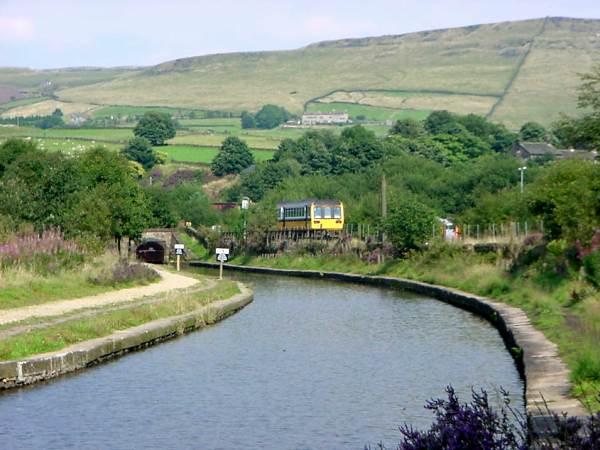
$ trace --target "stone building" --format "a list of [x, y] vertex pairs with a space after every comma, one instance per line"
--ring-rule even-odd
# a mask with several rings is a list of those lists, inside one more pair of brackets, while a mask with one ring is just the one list
[[511, 154], [516, 157], [525, 161], [532, 159], [551, 157], [549, 158], [561, 159], [576, 158], [595, 161], [598, 155], [597, 151], [582, 150], [576, 149], [557, 149], [552, 144], [543, 142], [522, 142], [516, 141], [511, 150]]
[[302, 117], [302, 125], [338, 124], [346, 124], [350, 122], [349, 117], [347, 112], [338, 111], [322, 112], [316, 111], [314, 112], [305, 112]]

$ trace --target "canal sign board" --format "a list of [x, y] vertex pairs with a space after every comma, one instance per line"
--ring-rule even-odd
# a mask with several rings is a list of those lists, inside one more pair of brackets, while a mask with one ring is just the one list
[[223, 263], [227, 261], [228, 259], [229, 252], [229, 248], [216, 248], [216, 255], [217, 259], [220, 263], [219, 279], [221, 280], [222, 279], [223, 267]]

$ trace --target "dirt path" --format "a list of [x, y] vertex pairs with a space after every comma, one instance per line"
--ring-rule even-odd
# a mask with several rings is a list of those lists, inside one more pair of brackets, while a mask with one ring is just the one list
[[24, 320], [36, 317], [56, 316], [84, 308], [98, 307], [135, 301], [144, 297], [158, 294], [172, 290], [177, 289], [189, 288], [199, 283], [198, 279], [154, 268], [158, 272], [161, 277], [160, 281], [146, 286], [142, 286], [124, 289], [76, 299], [58, 301], [37, 305], [0, 311], [0, 325]]

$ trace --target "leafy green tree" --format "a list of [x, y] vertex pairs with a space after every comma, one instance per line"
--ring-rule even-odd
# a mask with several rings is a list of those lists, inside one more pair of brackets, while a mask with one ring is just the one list
[[132, 161], [135, 161], [142, 165], [145, 170], [148, 170], [155, 166], [157, 162], [157, 157], [155, 152], [146, 138], [140, 137], [133, 137], [122, 150], [123, 155], [128, 159]]
[[284, 108], [274, 105], [268, 104], [270, 105], [265, 105], [257, 112], [255, 116], [256, 126], [262, 129], [272, 129], [289, 120], [290, 116], [289, 112]]
[[383, 150], [382, 145], [373, 132], [368, 130], [358, 125], [344, 129], [336, 147], [333, 152], [332, 167], [331, 169], [332, 173], [339, 173], [355, 172], [370, 165], [383, 157]]
[[241, 124], [242, 128], [247, 129], [257, 128], [256, 127], [256, 121], [254, 115], [244, 110], [241, 114]]
[[424, 123], [424, 127], [426, 131], [432, 134], [444, 133], [447, 131], [443, 131], [443, 127], [447, 127], [452, 124], [456, 123], [456, 116], [448, 111], [442, 110], [444, 111], [434, 111], [425, 119]]
[[228, 198], [232, 201], [238, 201], [244, 195], [250, 197], [253, 201], [257, 201], [261, 200], [267, 191], [276, 187], [286, 178], [291, 176], [299, 170], [294, 170], [294, 164], [289, 160], [277, 161], [279, 162], [269, 161], [257, 164], [256, 170], [252, 172], [242, 175], [241, 183], [228, 193]]
[[521, 141], [542, 142], [546, 142], [548, 135], [547, 131], [541, 124], [534, 122], [526, 122], [521, 128], [519, 132], [519, 138]]
[[422, 123], [410, 118], [402, 119], [397, 121], [390, 130], [390, 134], [395, 135], [399, 135], [406, 138], [417, 138], [424, 134], [425, 131], [423, 127]]
[[427, 206], [407, 196], [400, 202], [392, 206], [384, 225], [387, 234], [394, 247], [399, 254], [406, 254], [409, 250], [418, 249], [430, 238], [434, 224], [435, 216]]
[[0, 178], [4, 173], [8, 166], [24, 154], [36, 152], [38, 148], [34, 142], [13, 138], [11, 138], [0, 145]]
[[551, 239], [565, 239], [569, 242], [580, 241], [587, 244], [600, 225], [600, 166], [589, 161], [575, 160], [560, 160], [550, 165], [541, 172], [531, 190], [529, 196], [530, 211], [544, 220], [544, 227]]
[[60, 127], [65, 125], [63, 118], [63, 114], [61, 110], [57, 108], [53, 112], [50, 116], [46, 116], [37, 122], [37, 127], [44, 129]]
[[168, 114], [152, 111], [150, 111], [145, 113], [133, 130], [135, 136], [147, 139], [151, 145], [156, 146], [164, 145], [166, 140], [175, 137], [176, 131], [176, 124]]
[[233, 136], [226, 138], [222, 144], [219, 152], [212, 162], [211, 167], [212, 172], [217, 176], [221, 176], [229, 174], [236, 174], [250, 166], [254, 163], [254, 158], [245, 141]]

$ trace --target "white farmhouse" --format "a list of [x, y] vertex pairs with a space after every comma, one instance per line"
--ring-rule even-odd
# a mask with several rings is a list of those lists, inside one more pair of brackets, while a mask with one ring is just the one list
[[337, 111], [334, 111], [327, 112], [304, 112], [302, 116], [302, 125], [309, 125], [332, 124], [346, 124], [350, 122], [347, 112]]

